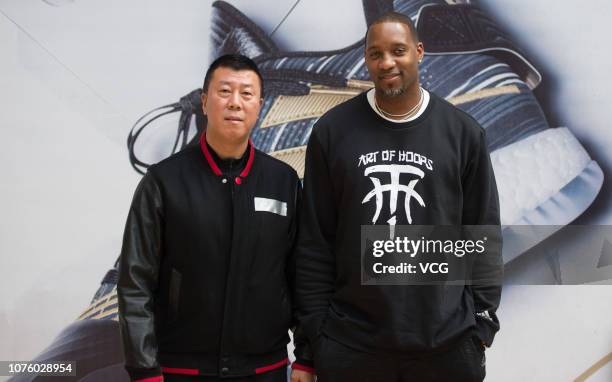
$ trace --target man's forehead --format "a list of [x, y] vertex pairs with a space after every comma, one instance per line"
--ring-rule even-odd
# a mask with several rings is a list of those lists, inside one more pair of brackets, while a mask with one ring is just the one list
[[254, 71], [250, 70], [235, 70], [231, 68], [223, 67], [219, 67], [213, 72], [212, 81], [221, 84], [238, 84], [246, 86], [253, 86], [257, 84], [259, 80], [258, 75]]
[[379, 44], [408, 44], [414, 41], [410, 27], [403, 23], [396, 21], [384, 21], [382, 22], [373, 24], [369, 27], [366, 40], [366, 49]]

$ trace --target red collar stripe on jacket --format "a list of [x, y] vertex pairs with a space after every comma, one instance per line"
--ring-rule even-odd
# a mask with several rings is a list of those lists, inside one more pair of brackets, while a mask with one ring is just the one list
[[[206, 134], [202, 133], [200, 140], [200, 145], [205, 158], [210, 166], [215, 175], [219, 176], [223, 175], [222, 171], [214, 160], [207, 145], [206, 140]], [[254, 147], [252, 142], [249, 138], [249, 156], [246, 164], [243, 170], [239, 175], [240, 178], [245, 178], [249, 173], [252, 167], [253, 162], [254, 158]], [[240, 184], [239, 178], [236, 178], [236, 183]]]

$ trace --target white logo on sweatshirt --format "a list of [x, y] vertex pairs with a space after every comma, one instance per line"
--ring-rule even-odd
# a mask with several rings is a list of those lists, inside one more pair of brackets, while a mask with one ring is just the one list
[[[391, 226], [395, 226], [398, 220], [396, 213], [401, 193], [404, 197], [403, 204], [406, 220], [412, 225], [411, 206], [413, 199], [422, 207], [426, 206], [425, 202], [421, 196], [415, 189], [419, 181], [425, 177], [425, 169], [433, 172], [433, 161], [425, 156], [411, 151], [403, 150], [381, 150], [360, 155], [357, 159], [357, 167], [365, 166], [364, 175], [369, 178], [373, 185], [373, 189], [363, 198], [362, 204], [366, 204], [374, 198], [376, 210], [372, 219], [372, 224], [376, 224], [383, 209], [384, 199], [384, 194], [389, 192], [389, 211], [390, 217], [386, 222]], [[383, 184], [381, 179], [389, 179], [389, 184]], [[422, 166], [422, 169], [416, 166]]]
[[[390, 205], [389, 205], [391, 217], [387, 222], [390, 225], [396, 225], [397, 220], [395, 214], [397, 207], [398, 197], [400, 192], [404, 192], [404, 207], [407, 219], [410, 224], [412, 223], [410, 208], [410, 203], [413, 197], [423, 207], [425, 207], [425, 203], [420, 195], [414, 189], [418, 181], [424, 177], [424, 172], [418, 168], [410, 165], [374, 165], [365, 169], [364, 175], [369, 177], [375, 187], [366, 195], [362, 202], [364, 204], [370, 201], [374, 196], [376, 203], [376, 211], [372, 220], [373, 225], [377, 222], [383, 205], [383, 192], [390, 192]], [[391, 180], [390, 184], [382, 185], [380, 179], [373, 176], [368, 176], [373, 173], [388, 173]], [[408, 185], [404, 185], [399, 182], [401, 174], [412, 174], [417, 176], [418, 178], [409, 181]]]

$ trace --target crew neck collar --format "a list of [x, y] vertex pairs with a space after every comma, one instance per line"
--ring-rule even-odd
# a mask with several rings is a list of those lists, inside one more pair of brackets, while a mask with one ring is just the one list
[[366, 95], [368, 103], [374, 112], [379, 116], [387, 121], [400, 124], [413, 121], [420, 117], [426, 110], [431, 98], [429, 92], [423, 88], [420, 89], [423, 91], [423, 101], [418, 111], [412, 116], [408, 118], [400, 119], [393, 119], [389, 118], [383, 114], [376, 108], [375, 99], [375, 89], [373, 88], [368, 90]]

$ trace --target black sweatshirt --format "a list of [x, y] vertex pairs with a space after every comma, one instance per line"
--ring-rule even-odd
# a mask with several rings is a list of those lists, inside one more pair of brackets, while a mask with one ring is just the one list
[[[430, 286], [360, 285], [360, 225], [386, 225], [393, 221], [397, 225], [499, 225], [499, 202], [494, 176], [485, 140], [485, 132], [473, 118], [432, 93], [427, 109], [415, 120], [404, 123], [394, 123], [383, 119], [372, 110], [364, 93], [328, 111], [315, 125], [307, 148], [302, 212], [297, 254], [297, 302], [303, 329], [316, 350], [316, 340], [322, 333], [350, 347], [368, 352], [384, 352], [406, 354], [426, 354], [441, 350], [472, 332], [489, 346], [499, 326], [495, 312], [500, 301], [501, 286]], [[391, 192], [383, 191], [382, 206], [370, 195], [375, 187], [395, 183], [415, 186], [407, 209], [404, 202], [407, 193], [400, 191], [396, 196], [394, 209]], [[502, 272], [501, 253], [495, 264], [497, 274]], [[394, 182], [392, 173], [399, 174]]]

